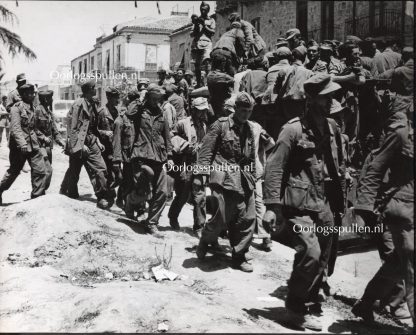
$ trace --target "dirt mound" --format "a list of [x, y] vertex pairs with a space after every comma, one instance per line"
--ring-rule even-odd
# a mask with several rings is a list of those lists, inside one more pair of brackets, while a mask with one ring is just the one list
[[[286, 281], [290, 274], [294, 251], [277, 243], [273, 243], [273, 252], [267, 253], [258, 250], [258, 243], [253, 243], [252, 254], [254, 261], [255, 272], [250, 274], [232, 270], [230, 253], [224, 257], [209, 256], [205, 262], [198, 261], [195, 254], [195, 246], [198, 241], [192, 232], [192, 208], [186, 205], [180, 217], [182, 228], [179, 232], [172, 231], [168, 226], [165, 210], [160, 223], [162, 238], [157, 238], [144, 233], [143, 227], [126, 219], [120, 212], [99, 211], [91, 201], [76, 201], [60, 195], [52, 194], [33, 200], [26, 201], [1, 208], [0, 251], [0, 331], [4, 331], [131, 332], [154, 332], [166, 330], [176, 332], [289, 332], [280, 322], [284, 309], [284, 298], [287, 293]], [[344, 296], [326, 302], [324, 323], [327, 331], [348, 332], [352, 324], [339, 321], [353, 318], [349, 311], [351, 303], [361, 294], [368, 279], [377, 269], [379, 262], [377, 254], [372, 252], [340, 257], [337, 274], [331, 277], [331, 282]], [[170, 270], [179, 275], [177, 280], [155, 282], [150, 269], [161, 263], [169, 264]], [[378, 326], [391, 332], [403, 332], [403, 327], [380, 317]], [[352, 321], [365, 333], [374, 333], [374, 328], [362, 328], [362, 322]], [[222, 239], [221, 243], [226, 249], [229, 243]], [[354, 262], [354, 257], [359, 258], [360, 263]]]

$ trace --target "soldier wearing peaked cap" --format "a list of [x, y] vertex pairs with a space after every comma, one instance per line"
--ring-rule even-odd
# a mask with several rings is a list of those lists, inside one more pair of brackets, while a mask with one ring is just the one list
[[9, 153], [10, 166], [0, 183], [0, 205], [2, 202], [2, 195], [4, 191], [9, 189], [22, 170], [26, 161], [28, 162], [31, 168], [31, 175], [32, 187], [31, 198], [35, 198], [45, 194], [46, 173], [45, 160], [40, 148], [39, 140], [35, 130], [35, 113], [33, 105], [34, 95], [34, 86], [30, 84], [24, 84], [19, 87], [19, 94], [21, 101], [16, 102], [11, 108], [10, 114], [11, 118], [9, 148], [10, 146], [10, 155]]
[[297, 28], [292, 28], [286, 31], [285, 38], [289, 45], [289, 48], [292, 49], [296, 48], [297, 46], [301, 45], [302, 42], [300, 30]]
[[[120, 93], [115, 87], [108, 87], [105, 92], [106, 94], [107, 102], [105, 106], [101, 107], [98, 111], [98, 131], [100, 135], [100, 140], [106, 149], [101, 153], [107, 166], [107, 185], [109, 192], [109, 198], [110, 204], [114, 201], [115, 193], [114, 186], [115, 179], [119, 174], [119, 170], [113, 171], [112, 157], [113, 153], [112, 147], [114, 126], [114, 122], [120, 112], [119, 101], [120, 103]], [[119, 204], [123, 200], [119, 198]], [[117, 180], [118, 184], [121, 181]]]
[[108, 192], [107, 181], [107, 168], [101, 153], [105, 150], [105, 146], [100, 141], [101, 136], [98, 129], [98, 113], [96, 103], [94, 98], [95, 94], [95, 81], [91, 80], [81, 84], [82, 97], [76, 100], [71, 107], [68, 116], [70, 119], [66, 152], [69, 154], [69, 163], [67, 189], [62, 189], [69, 197], [78, 198], [77, 184], [82, 166], [85, 166], [95, 193], [97, 198], [97, 207], [104, 209], [110, 206], [112, 199]]
[[137, 87], [138, 91], [140, 91], [146, 89], [147, 89], [148, 85], [150, 84], [150, 80], [147, 78], [142, 78], [138, 80]]
[[[318, 74], [305, 81], [304, 86], [307, 100], [305, 117], [292, 119], [283, 126], [275, 146], [266, 163], [264, 198], [267, 210], [263, 223], [271, 229], [273, 238], [275, 233], [287, 228], [292, 238], [296, 252], [292, 274], [288, 282], [288, 294], [286, 299], [287, 319], [293, 326], [304, 329], [322, 330], [321, 322], [307, 309], [307, 302], [319, 307], [318, 296], [324, 270], [328, 262], [329, 251], [331, 247], [332, 235], [325, 236], [320, 233], [301, 228], [314, 225], [324, 227], [333, 227], [333, 212], [343, 212], [344, 201], [342, 180], [345, 172], [340, 133], [334, 121], [327, 118], [334, 93], [341, 87], [333, 82], [328, 74]], [[301, 195], [298, 190], [303, 190]]]
[[21, 101], [21, 98], [19, 93], [19, 89], [22, 85], [26, 84], [26, 77], [24, 73], [20, 73], [16, 77], [17, 88], [13, 90], [9, 93], [7, 97], [6, 109], [10, 114], [10, 110], [13, 105], [17, 102]]
[[148, 88], [144, 95], [134, 101], [129, 105], [126, 113], [136, 126], [135, 135], [130, 156], [130, 163], [132, 168], [133, 176], [140, 169], [142, 165], [148, 165], [154, 172], [154, 177], [152, 183], [153, 191], [152, 198], [149, 203], [149, 209], [148, 216], [146, 220], [146, 228], [149, 233], [157, 235], [158, 231], [157, 226], [161, 215], [166, 203], [168, 193], [167, 186], [167, 176], [164, 164], [173, 165], [172, 156], [172, 148], [169, 125], [163, 114], [162, 109], [163, 98], [166, 93], [162, 87], [152, 84]]
[[35, 109], [35, 125], [37, 136], [39, 140], [42, 151], [45, 157], [45, 164], [47, 172], [45, 190], [49, 189], [52, 175], [52, 150], [54, 141], [64, 149], [64, 143], [57, 128], [54, 115], [52, 109], [52, 104], [53, 90], [48, 90], [46, 91], [39, 91], [39, 105]]
[[275, 46], [275, 50], [276, 50], [281, 47], [289, 47], [289, 44], [285, 37], [278, 37]]
[[204, 138], [198, 154], [194, 179], [194, 186], [205, 185], [209, 175], [209, 184], [217, 206], [211, 219], [207, 221], [203, 229], [197, 251], [198, 258], [204, 260], [209, 244], [217, 244], [218, 237], [224, 230], [228, 230], [232, 252], [233, 266], [237, 269], [247, 272], [252, 272], [253, 268], [245, 256], [250, 246], [254, 232], [256, 215], [254, 195], [256, 180], [255, 151], [254, 135], [252, 128], [248, 122], [254, 105], [254, 99], [246, 92], [239, 92], [236, 98], [235, 105], [235, 112], [227, 117], [222, 117], [212, 124]]
[[178, 121], [187, 117], [186, 109], [187, 107], [187, 102], [183, 96], [178, 94], [178, 86], [177, 86], [173, 84], [164, 85], [168, 99], [168, 102], [175, 108], [176, 114], [176, 118]]
[[[172, 143], [177, 166], [191, 166], [195, 164], [202, 141], [206, 133], [209, 106], [206, 98], [202, 97], [198, 97], [193, 100], [191, 108], [191, 116], [185, 118], [179, 121], [173, 133]], [[183, 207], [190, 197], [194, 206], [193, 216], [194, 218], [194, 231], [198, 231], [205, 223], [206, 214], [205, 213], [205, 189], [201, 186], [192, 188], [192, 171], [183, 170], [176, 175], [174, 187], [175, 193], [175, 197], [172, 202], [168, 215], [171, 227], [176, 230], [180, 227], [178, 220], [179, 215]]]

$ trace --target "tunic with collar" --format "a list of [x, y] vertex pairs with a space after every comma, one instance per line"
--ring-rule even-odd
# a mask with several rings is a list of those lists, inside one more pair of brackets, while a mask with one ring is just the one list
[[196, 174], [210, 175], [210, 183], [221, 187], [227, 190], [236, 192], [242, 195], [246, 195], [246, 192], [254, 190], [256, 179], [255, 156], [255, 143], [253, 130], [248, 122], [240, 125], [236, 123], [233, 114], [227, 117], [222, 117], [212, 124], [208, 132], [205, 136], [198, 154]]
[[[264, 204], [276, 204], [290, 207], [307, 212], [321, 212], [324, 208], [324, 204], [328, 199], [333, 209], [342, 213], [344, 204], [342, 179], [345, 174], [345, 170], [341, 138], [334, 121], [329, 119], [323, 135], [312, 129], [305, 119], [296, 118], [291, 120], [283, 126], [276, 143], [275, 147], [267, 160], [265, 171], [264, 194]], [[330, 197], [328, 193], [330, 187], [336, 197]]]
[[110, 131], [113, 132], [114, 128], [115, 119], [119, 116], [119, 107], [110, 107], [107, 103], [105, 106], [99, 109], [98, 114], [98, 130], [102, 143], [105, 147], [104, 156], [106, 156], [110, 159], [112, 159], [112, 153], [113, 151], [112, 146], [113, 136], [108, 136], [106, 132]]
[[20, 101], [15, 104], [11, 109], [10, 116], [11, 116], [10, 131], [10, 140], [9, 144], [11, 149], [16, 148], [20, 149], [25, 146], [28, 148], [28, 152], [37, 151], [40, 147], [37, 135], [35, 131], [35, 114], [34, 110], [33, 105]]
[[[35, 123], [36, 131], [38, 138], [43, 146], [53, 148], [53, 140], [61, 140], [61, 137], [56, 125], [54, 116], [52, 112], [49, 107], [45, 107], [39, 103], [35, 110]], [[50, 140], [49, 144], [46, 144], [44, 140], [47, 136]]]
[[80, 98], [75, 101], [71, 107], [69, 114], [71, 117], [71, 122], [69, 126], [69, 130], [68, 139], [69, 137], [68, 145], [69, 153], [74, 154], [82, 150], [84, 145], [90, 146], [94, 145], [99, 137], [98, 124], [98, 113], [95, 104], [88, 102], [85, 98]]

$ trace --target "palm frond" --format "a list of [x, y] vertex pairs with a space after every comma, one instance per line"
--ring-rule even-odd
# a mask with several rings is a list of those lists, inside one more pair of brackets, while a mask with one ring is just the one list
[[19, 22], [17, 17], [14, 13], [9, 10], [4, 6], [0, 5], [0, 16], [4, 22], [10, 23], [13, 24], [16, 22], [18, 24]]
[[28, 47], [22, 43], [20, 36], [6, 28], [0, 26], [0, 42], [2, 42], [8, 50], [9, 54], [13, 57], [17, 56], [18, 54], [22, 54], [29, 60], [35, 60], [37, 57], [35, 53]]

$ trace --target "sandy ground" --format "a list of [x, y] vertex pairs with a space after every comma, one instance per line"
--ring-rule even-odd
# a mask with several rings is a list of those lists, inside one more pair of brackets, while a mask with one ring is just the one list
[[[231, 269], [231, 255], [221, 258], [210, 256], [203, 263], [196, 258], [195, 249], [198, 240], [192, 233], [192, 208], [187, 204], [180, 216], [181, 231], [175, 232], [170, 229], [165, 212], [160, 222], [162, 239], [147, 235], [139, 224], [126, 219], [118, 208], [106, 211], [96, 209], [91, 185], [84, 169], [79, 184], [80, 200], [73, 200], [58, 194], [59, 186], [67, 165], [67, 157], [55, 149], [54, 154], [54, 174], [51, 187], [46, 196], [30, 201], [30, 173], [22, 173], [11, 188], [3, 197], [4, 206], [0, 210], [0, 332], [158, 332], [161, 324], [167, 326], [168, 332], [261, 332], [266, 333], [295, 332], [283, 325], [284, 300], [287, 290], [286, 282], [290, 274], [294, 251], [274, 241], [272, 253], [264, 253], [258, 249], [259, 240], [254, 240], [252, 249], [254, 272], [250, 274]], [[378, 315], [374, 324], [366, 325], [350, 313], [351, 306], [362, 293], [367, 282], [381, 264], [376, 251], [339, 256], [335, 274], [328, 280], [337, 291], [337, 295], [323, 302], [324, 316], [324, 332], [364, 334], [385, 333], [405, 333], [407, 328], [402, 324]], [[156, 282], [148, 270], [162, 261], [170, 261], [170, 270], [180, 275], [177, 280]], [[0, 151], [0, 177], [4, 174], [8, 164], [8, 150], [3, 142]], [[221, 244], [229, 249], [227, 240], [220, 240]]]

